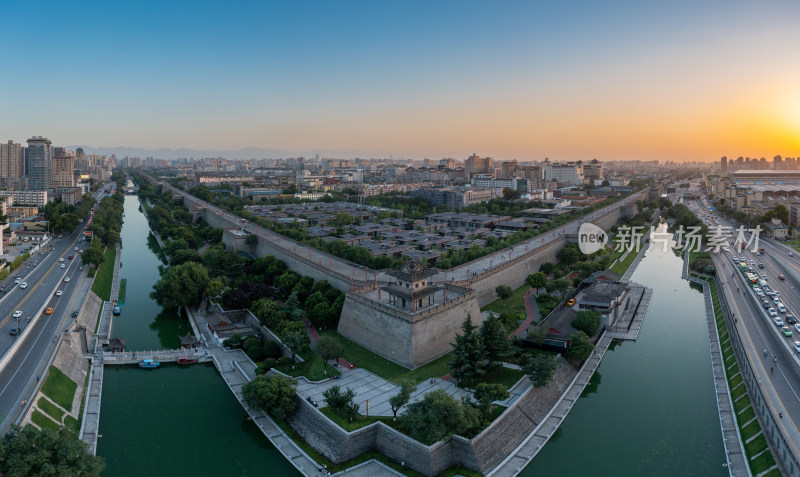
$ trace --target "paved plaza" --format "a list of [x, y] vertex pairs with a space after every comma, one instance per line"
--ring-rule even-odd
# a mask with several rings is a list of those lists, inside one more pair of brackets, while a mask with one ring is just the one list
[[[302, 398], [310, 398], [317, 402], [319, 406], [325, 406], [323, 392], [333, 386], [338, 385], [343, 388], [353, 389], [356, 393], [355, 401], [360, 405], [359, 413], [366, 414], [366, 401], [369, 401], [369, 416], [393, 416], [389, 399], [400, 391], [400, 387], [362, 368], [342, 370], [341, 378], [314, 382], [309, 381], [304, 377], [296, 379], [297, 391]], [[453, 381], [439, 378], [424, 380], [417, 385], [417, 389], [412, 395], [410, 402], [415, 402], [422, 399], [426, 393], [439, 389], [443, 389], [450, 395], [459, 400], [471, 396], [471, 392], [466, 389], [457, 387]], [[502, 401], [497, 401], [496, 404], [508, 406], [515, 402], [530, 385], [530, 379], [522, 379], [509, 391], [510, 395], [509, 399]], [[405, 407], [399, 411], [398, 415], [404, 411]]]

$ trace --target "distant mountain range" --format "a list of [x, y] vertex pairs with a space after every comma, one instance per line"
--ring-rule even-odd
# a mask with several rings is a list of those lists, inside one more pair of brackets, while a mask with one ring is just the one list
[[79, 147], [83, 149], [86, 154], [97, 154], [110, 156], [114, 153], [118, 159], [126, 156], [143, 158], [150, 157], [169, 160], [181, 158], [213, 158], [222, 157], [228, 159], [272, 159], [296, 157], [314, 158], [318, 153], [321, 158], [333, 158], [350, 159], [358, 157], [363, 158], [377, 158], [402, 157], [386, 152], [344, 151], [332, 151], [312, 150], [299, 153], [285, 150], [262, 148], [245, 148], [234, 150], [196, 149], [183, 148], [175, 149], [164, 148], [156, 149], [146, 149], [126, 147], [95, 147], [83, 145], [66, 146], [73, 151]]

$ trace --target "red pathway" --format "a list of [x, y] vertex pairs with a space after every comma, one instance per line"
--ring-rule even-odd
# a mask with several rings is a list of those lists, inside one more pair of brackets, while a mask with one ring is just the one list
[[532, 288], [528, 290], [528, 291], [524, 297], [524, 302], [527, 314], [526, 320], [513, 332], [508, 337], [520, 336], [527, 328], [535, 316], [529, 298], [536, 291]]

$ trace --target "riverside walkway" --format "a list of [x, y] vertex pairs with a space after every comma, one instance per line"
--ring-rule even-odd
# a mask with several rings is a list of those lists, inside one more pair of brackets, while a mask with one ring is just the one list
[[160, 350], [146, 351], [130, 351], [120, 352], [102, 351], [102, 356], [104, 364], [109, 365], [119, 365], [136, 364], [144, 360], [149, 359], [161, 362], [177, 362], [179, 358], [185, 357], [198, 360], [198, 362], [206, 362], [211, 361], [211, 357], [205, 348], [196, 348], [194, 349]]

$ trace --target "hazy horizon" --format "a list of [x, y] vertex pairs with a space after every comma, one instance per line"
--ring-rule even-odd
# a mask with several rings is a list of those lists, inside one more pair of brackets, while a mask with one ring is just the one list
[[800, 157], [800, 62], [791, 61], [800, 45], [800, 3], [779, 1], [753, 2], [733, 1], [647, 3], [619, 0], [603, 3], [573, 1], [548, 4], [519, 1], [492, 3], [464, 1], [381, 3], [359, 1], [313, 4], [266, 2], [223, 3], [215, 2], [27, 2], [14, 0], [4, 3], [5, 28], [0, 31], [7, 74], [0, 76], [0, 88], [6, 92], [0, 122], [1, 138], [23, 142], [32, 135], [44, 135], [57, 144], [95, 144], [94, 148], [229, 150], [266, 149], [297, 155], [319, 150], [320, 155], [347, 158], [346, 153], [413, 158], [465, 158], [474, 153], [503, 160], [602, 160], [717, 161], [721, 157]]

